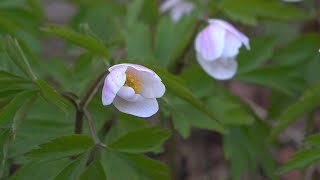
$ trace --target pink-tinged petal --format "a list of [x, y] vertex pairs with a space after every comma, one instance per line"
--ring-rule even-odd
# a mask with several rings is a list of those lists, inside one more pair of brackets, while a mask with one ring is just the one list
[[242, 43], [236, 36], [231, 33], [227, 32], [229, 33], [226, 33], [226, 40], [225, 40], [226, 42], [223, 53], [222, 52], [221, 58], [225, 58], [234, 57], [239, 53], [239, 48], [241, 47]]
[[140, 101], [144, 99], [141, 95], [135, 93], [134, 89], [130, 87], [123, 86], [118, 92], [117, 95], [118, 96], [123, 99], [128, 101], [133, 102]]
[[113, 103], [116, 108], [121, 112], [133, 115], [140, 117], [149, 117], [155, 114], [158, 110], [159, 109], [158, 104], [156, 99], [144, 99], [140, 101], [132, 102], [126, 101], [118, 96], [114, 99]]
[[201, 56], [210, 61], [212, 61], [218, 59], [221, 55], [223, 51], [225, 44], [225, 35], [226, 31], [222, 28], [219, 26], [214, 25], [216, 24], [210, 24], [203, 30], [197, 35], [195, 43], [195, 48], [197, 52], [197, 53], [201, 54]]
[[224, 80], [231, 79], [235, 74], [237, 70], [237, 63], [234, 58], [225, 58], [219, 59], [215, 61], [208, 61], [203, 58], [200, 54], [197, 54], [197, 59], [199, 63], [206, 72], [211, 76], [216, 79], [220, 80]]
[[120, 89], [124, 84], [126, 80], [126, 76], [125, 73], [127, 69], [128, 68], [124, 66], [120, 67], [122, 66], [115, 68], [110, 72], [105, 79], [104, 84], [102, 91], [102, 101], [103, 105], [107, 105], [111, 104], [116, 96], [116, 95]]
[[148, 68], [138, 64], [124, 63], [120, 64], [118, 64], [111, 67], [109, 69], [110, 72], [119, 67], [130, 67], [138, 71], [142, 71], [150, 73], [150, 75], [153, 75], [160, 79], [160, 78], [155, 72]]
[[229, 32], [233, 34], [237, 37], [238, 37], [248, 50], [250, 49], [250, 46], [248, 37], [241, 32], [239, 31], [232, 25], [226, 21], [219, 19], [211, 19], [207, 21], [212, 25], [220, 26], [221, 28], [225, 29]]
[[136, 74], [141, 82], [142, 85], [139, 92], [143, 97], [148, 98], [159, 98], [163, 96], [165, 92], [166, 89], [164, 85], [161, 81], [157, 76], [151, 75], [145, 72], [144, 72], [141, 71]]
[[183, 2], [179, 3], [171, 9], [170, 15], [172, 19], [174, 22], [178, 22], [183, 15], [190, 14], [195, 7], [194, 4], [187, 2]]

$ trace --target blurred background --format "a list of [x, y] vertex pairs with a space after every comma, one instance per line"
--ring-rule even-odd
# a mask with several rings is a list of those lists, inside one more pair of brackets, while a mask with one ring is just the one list
[[[174, 129], [171, 137], [157, 153], [149, 152], [148, 156], [166, 163], [173, 172], [175, 179], [184, 180], [269, 179], [297, 180], [302, 179], [320, 179], [320, 167], [317, 162], [301, 170], [294, 170], [281, 174], [275, 174], [276, 169], [288, 161], [293, 154], [306, 147], [303, 141], [305, 137], [320, 131], [320, 112], [318, 108], [320, 101], [299, 107], [300, 112], [289, 119], [270, 141], [265, 140], [270, 136], [271, 127], [275, 126], [288, 108], [303, 98], [307, 89], [320, 81], [320, 0], [308, 0], [296, 2], [289, 2], [277, 0], [202, 0], [184, 1], [192, 4], [192, 8], [181, 12], [181, 18], [174, 17], [171, 9], [161, 12], [160, 7], [165, 2], [158, 0], [41, 0], [0, 0], [0, 36], [12, 35], [21, 39], [22, 45], [27, 47], [27, 55], [35, 72], [45, 79], [54, 89], [73, 92], [80, 96], [84, 94], [87, 88], [110, 63], [130, 62], [139, 63], [149, 63], [163, 68], [180, 77], [195, 96], [207, 103], [210, 110], [230, 126], [230, 134], [222, 135], [200, 114], [169, 93], [160, 102], [162, 112], [147, 120], [149, 124], [157, 124], [164, 127]], [[251, 51], [242, 48], [238, 57], [239, 69], [234, 79], [220, 82], [211, 79], [196, 63], [194, 49], [194, 37], [206, 24], [205, 18], [221, 18], [227, 20], [250, 38]], [[68, 115], [67, 121], [61, 119], [67, 119], [52, 107], [38, 101], [36, 107], [32, 109], [28, 121], [22, 128], [9, 152], [11, 160], [8, 173], [15, 174], [27, 160], [22, 155], [41, 143], [53, 138], [73, 131], [73, 112]], [[47, 27], [52, 24], [66, 26], [78, 32], [95, 36], [108, 48], [110, 59], [99, 56], [75, 45], [66, 38], [54, 36]], [[114, 109], [107, 112], [101, 104], [99, 94], [93, 100], [89, 108], [93, 115], [97, 127], [101, 127], [105, 120], [115, 116]], [[18, 74], [22, 74], [2, 52], [0, 69]], [[170, 122], [158, 119], [171, 113]], [[129, 116], [116, 114], [117, 119], [125, 119]], [[171, 112], [174, 107], [175, 114]], [[84, 127], [86, 134], [88, 129]]]

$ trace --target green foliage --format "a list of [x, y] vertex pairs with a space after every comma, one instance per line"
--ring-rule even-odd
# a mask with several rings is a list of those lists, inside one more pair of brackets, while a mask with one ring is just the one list
[[72, 29], [61, 26], [55, 25], [51, 25], [41, 29], [46, 33], [51, 34], [67, 40], [81, 47], [85, 48], [102, 56], [107, 59], [109, 58], [109, 54], [104, 45], [95, 37], [91, 35], [87, 34], [79, 33], [72, 30]]
[[142, 155], [127, 153], [118, 152], [106, 149], [102, 154], [102, 164], [106, 174], [107, 178], [108, 179], [121, 180], [125, 179], [140, 180], [146, 180], [150, 179], [161, 180], [165, 180], [169, 179], [169, 170], [164, 164], [154, 160]]
[[57, 159], [69, 156], [81, 154], [93, 146], [93, 142], [91, 138], [87, 136], [81, 135], [66, 135], [68, 136], [63, 136], [52, 140], [46, 143], [40, 145], [38, 149], [35, 149], [27, 153], [27, 156], [31, 158], [42, 159]]
[[[126, 134], [125, 135], [120, 137], [116, 140], [109, 144], [108, 145], [109, 148], [115, 149], [119, 151], [135, 153], [140, 153], [147, 152], [154, 149], [155, 148], [161, 146], [164, 142], [166, 140], [170, 137], [170, 131], [166, 130], [164, 130], [154, 127], [150, 128], [146, 128], [140, 129], [134, 131], [130, 131]], [[140, 140], [143, 139], [143, 141]]]
[[253, 25], [257, 25], [257, 18], [273, 19], [280, 20], [299, 20], [303, 19], [307, 17], [307, 13], [289, 4], [281, 2], [262, 0], [246, 0], [242, 1], [230, 0], [223, 0], [220, 5], [220, 8], [231, 18], [246, 24]]
[[225, 128], [218, 119], [216, 119], [215, 115], [208, 109], [206, 105], [202, 103], [199, 99], [195, 97], [189, 89], [180, 83], [183, 80], [175, 80], [179, 78], [177, 77], [176, 77], [170, 73], [165, 71], [160, 68], [153, 68], [157, 74], [161, 77], [162, 81], [166, 84], [168, 91], [172, 92], [175, 95], [194, 106], [196, 108], [211, 118], [212, 122], [211, 122], [216, 128], [219, 132], [226, 132]]
[[274, 138], [276, 136], [284, 129], [298, 118], [305, 114], [309, 112], [317, 106], [319, 105], [320, 99], [320, 84], [318, 83], [307, 89], [299, 99], [299, 100], [294, 103], [287, 108], [281, 115], [278, 119], [278, 123], [277, 124], [272, 130], [270, 135], [270, 139]]
[[[305, 146], [277, 171], [276, 158], [277, 146], [269, 145], [267, 140], [275, 140], [280, 133], [297, 119], [305, 115], [309, 116], [319, 105], [320, 58], [319, 47], [320, 37], [317, 24], [318, 10], [313, 1], [303, 1], [295, 3], [288, 3], [278, 0], [249, 0], [191, 1], [195, 6], [192, 12], [184, 14], [179, 21], [172, 21], [172, 9], [167, 12], [160, 12], [161, 2], [156, 0], [115, 1], [95, 0], [72, 0], [61, 4], [72, 8], [69, 23], [62, 25], [47, 25], [53, 22], [52, 16], [46, 17], [52, 2], [43, 2], [39, 0], [1, 0], [0, 6], [0, 179], [26, 180], [31, 179], [45, 179], [52, 180], [77, 179], [146, 180], [153, 179], [157, 180], [176, 179], [173, 175], [185, 170], [184, 163], [173, 162], [172, 154], [189, 152], [180, 149], [180, 141], [186, 141], [192, 145], [200, 129], [207, 129], [210, 136], [213, 130], [218, 134], [214, 142], [223, 150], [224, 156], [217, 163], [228, 161], [226, 173], [229, 179], [241, 179], [245, 176], [251, 179], [279, 179], [282, 173], [298, 168], [304, 168], [320, 159], [320, 136], [316, 134], [305, 138]], [[124, 62], [146, 64], [160, 76], [167, 89], [164, 97], [157, 99], [159, 103], [159, 112], [152, 117], [146, 119], [125, 114], [110, 106], [103, 106], [101, 102], [101, 82], [91, 89], [99, 76], [114, 64]], [[194, 42], [198, 32], [207, 25], [207, 18], [220, 18], [229, 22], [249, 37], [251, 50], [242, 47], [237, 57], [238, 70], [234, 80], [223, 82], [213, 80], [197, 63], [194, 48]], [[238, 84], [239, 80], [241, 85], [245, 84], [256, 85], [268, 93], [262, 97], [254, 91], [247, 91]], [[205, 153], [205, 159], [200, 158], [205, 164], [205, 172], [214, 172], [216, 162], [206, 161], [212, 156]], [[93, 141], [94, 134], [98, 135], [99, 139], [106, 144], [106, 148]], [[88, 106], [83, 107], [82, 100], [90, 95]], [[46, 39], [50, 34], [62, 39]], [[163, 158], [168, 160], [170, 168], [163, 163]], [[173, 141], [164, 146], [165, 142], [173, 137]], [[275, 126], [270, 128], [269, 124], [274, 124], [271, 120], [276, 120]], [[86, 123], [87, 119], [93, 124], [89, 127]], [[187, 153], [187, 166], [191, 162]], [[178, 145], [174, 146], [174, 140], [178, 140]], [[80, 135], [73, 133], [80, 129]], [[78, 123], [83, 121], [81, 129]]]

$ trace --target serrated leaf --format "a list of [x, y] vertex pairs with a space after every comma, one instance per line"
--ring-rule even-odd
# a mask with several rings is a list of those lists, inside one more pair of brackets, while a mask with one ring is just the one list
[[59, 108], [66, 112], [69, 106], [69, 105], [65, 99], [58, 93], [57, 94], [56, 90], [51, 87], [44, 81], [40, 79], [39, 78], [36, 82], [36, 83], [40, 89], [41, 94], [44, 99], [50, 103], [54, 104], [55, 105]]
[[221, 120], [217, 120], [216, 116], [213, 114], [211, 110], [209, 110], [207, 106], [192, 94], [192, 92], [185, 86], [181, 84], [182, 80], [177, 81], [176, 79], [180, 79], [181, 78], [177, 77], [170, 73], [161, 69], [162, 68], [152, 68], [161, 78], [167, 89], [167, 90], [171, 92], [176, 96], [180, 98], [189, 103], [196, 108], [201, 112], [205, 114], [212, 119], [212, 124], [215, 124], [216, 129], [220, 131], [218, 132], [226, 133], [227, 131], [223, 125], [221, 124]]
[[301, 116], [310, 111], [314, 108], [320, 104], [320, 85], [319, 83], [314, 85], [305, 91], [298, 101], [291, 105], [284, 111], [283, 112], [278, 119], [278, 123], [273, 127], [269, 138], [270, 140], [274, 138], [284, 129]]
[[320, 134], [315, 134], [313, 135], [312, 135], [304, 139], [304, 141], [307, 145], [308, 144], [315, 146], [320, 146]]
[[38, 91], [32, 90], [28, 90], [30, 91], [24, 91], [20, 93], [11, 100], [9, 104], [8, 104], [1, 110], [0, 115], [0, 126], [2, 127], [6, 127], [13, 122], [14, 119], [17, 112], [23, 105], [27, 103], [30, 98], [35, 97]]
[[118, 180], [130, 179], [131, 180], [169, 180], [169, 170], [167, 166], [161, 162], [152, 159], [142, 155], [118, 152], [106, 149], [102, 153], [102, 163], [107, 179]]
[[257, 18], [273, 19], [280, 20], [300, 20], [306, 18], [307, 14], [294, 6], [287, 3], [273, 1], [261, 0], [244, 0], [240, 1], [230, 0], [224, 0], [220, 2], [220, 6], [227, 15], [231, 18], [238, 21], [251, 25], [255, 25], [257, 22]]
[[171, 135], [170, 131], [161, 129], [156, 127], [151, 127], [153, 128], [145, 128], [129, 132], [108, 145], [109, 148], [115, 149], [119, 151], [135, 153], [144, 153], [150, 151], [151, 151], [157, 147], [161, 146], [170, 136]]
[[275, 48], [276, 40], [275, 38], [271, 37], [257, 37], [253, 38], [250, 38], [250, 50], [245, 50], [247, 49], [242, 48], [238, 56], [237, 57], [237, 61], [239, 65], [239, 69], [237, 73], [237, 77], [238, 76], [243, 73], [253, 70], [260, 66], [271, 57], [273, 53], [273, 49]]
[[37, 79], [31, 68], [29, 61], [24, 53], [22, 48], [17, 40], [11, 37], [7, 37], [6, 40], [6, 45], [5, 47], [7, 55], [11, 58], [14, 62], [30, 79], [34, 81]]
[[[176, 61], [176, 59], [189, 44], [191, 40], [196, 25], [196, 21], [199, 13], [195, 11], [190, 14], [182, 17], [178, 22], [173, 22], [170, 16], [166, 16], [161, 18], [158, 25], [156, 30], [155, 41], [155, 57], [159, 64], [165, 66], [169, 66]], [[188, 29], [188, 31], [185, 30]]]
[[12, 180], [21, 180], [40, 179], [53, 180], [56, 175], [66, 166], [64, 165], [70, 161], [66, 159], [58, 159], [60, 160], [48, 161], [50, 162], [45, 161], [31, 162], [24, 165], [13, 174], [10, 178]]
[[245, 73], [242, 73], [236, 76], [235, 78], [242, 81], [246, 82], [253, 83], [269, 87], [282, 93], [283, 93], [288, 96], [294, 96], [296, 92], [302, 88], [302, 84], [304, 83], [301, 78], [302, 77], [299, 77], [295, 74], [296, 70], [296, 66], [274, 65], [270, 65], [268, 66], [260, 67]]
[[87, 49], [93, 52], [97, 53], [101, 55], [105, 58], [109, 58], [109, 54], [105, 46], [96, 38], [92, 36], [87, 34], [83, 34], [76, 32], [73, 30], [63, 26], [54, 25], [50, 25], [42, 29], [46, 33], [54, 35], [67, 40], [79, 46]]
[[59, 137], [48, 142], [40, 145], [38, 149], [35, 149], [25, 154], [29, 157], [39, 159], [56, 159], [69, 156], [73, 156], [78, 155], [90, 149], [94, 144], [93, 140], [89, 137], [84, 135], [77, 135], [73, 134], [75, 135], [70, 135]]
[[96, 158], [87, 168], [83, 173], [80, 178], [80, 180], [93, 180], [91, 179], [100, 180], [100, 179], [102, 180], [106, 179], [106, 175], [105, 174], [100, 160], [96, 160]]
[[79, 179], [79, 178], [81, 174], [83, 169], [85, 168], [88, 158], [87, 154], [84, 154], [71, 162], [53, 179], [56, 180], [72, 180]]
[[320, 160], [320, 149], [318, 148], [316, 149], [308, 149], [302, 150], [293, 155], [292, 157], [287, 163], [277, 170], [277, 173], [283, 173], [294, 169], [306, 167], [307, 166], [318, 160]]
[[320, 35], [315, 33], [311, 33], [309, 34], [304, 34], [300, 36], [296, 39], [291, 42], [284, 47], [276, 51], [274, 55], [273, 59], [275, 59], [275, 62], [279, 64], [291, 65], [295, 65], [299, 64], [304, 63], [310, 60], [314, 57], [319, 56], [320, 53], [318, 53], [319, 49], [320, 41]]
[[223, 124], [231, 124], [238, 125], [251, 124], [254, 120], [254, 116], [253, 116], [247, 112], [245, 110], [240, 104], [236, 104], [236, 103], [230, 100], [230, 98], [214, 97], [209, 99], [208, 105], [216, 115], [219, 119], [223, 120]]

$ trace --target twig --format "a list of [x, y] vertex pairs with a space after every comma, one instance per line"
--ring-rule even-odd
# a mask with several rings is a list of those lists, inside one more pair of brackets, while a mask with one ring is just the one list
[[95, 127], [93, 121], [92, 117], [90, 112], [85, 109], [83, 110], [85, 111], [83, 111], [88, 123], [89, 130], [92, 137], [96, 145], [100, 145], [102, 147], [106, 147], [106, 145], [101, 142], [97, 135]]
[[95, 95], [98, 90], [103, 83], [106, 75], [110, 72], [107, 71], [104, 71], [97, 79], [95, 83], [93, 85], [85, 95], [81, 102], [80, 103], [80, 107], [82, 108], [86, 108], [89, 103]]

